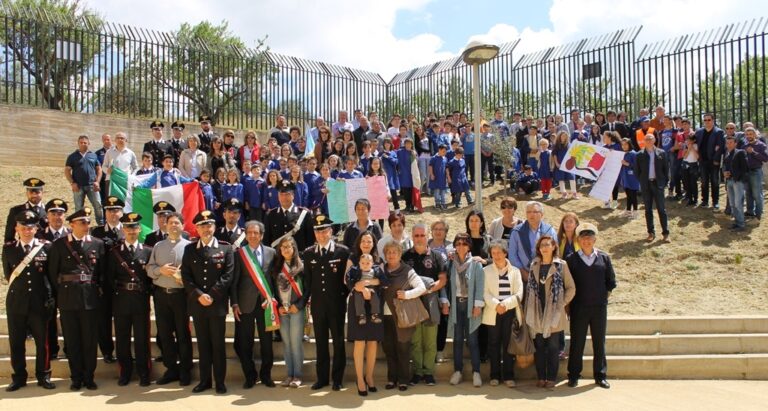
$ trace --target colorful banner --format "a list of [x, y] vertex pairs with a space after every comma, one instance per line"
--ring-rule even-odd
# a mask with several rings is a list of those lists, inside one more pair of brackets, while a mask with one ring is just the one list
[[608, 155], [609, 149], [580, 141], [574, 140], [569, 146], [568, 150], [560, 166], [560, 170], [566, 172], [592, 180], [597, 180], [605, 166], [605, 161]]
[[336, 223], [347, 223], [355, 220], [354, 206], [356, 201], [361, 198], [368, 199], [371, 204], [370, 219], [384, 219], [388, 217], [389, 213], [388, 187], [383, 176], [376, 176], [363, 179], [329, 180], [326, 185], [328, 192], [327, 196], [329, 211], [329, 218]]
[[605, 162], [602, 172], [593, 186], [589, 194], [589, 196], [600, 200], [604, 202], [610, 201], [612, 192], [621, 171], [623, 158], [625, 153], [621, 151], [609, 150]]

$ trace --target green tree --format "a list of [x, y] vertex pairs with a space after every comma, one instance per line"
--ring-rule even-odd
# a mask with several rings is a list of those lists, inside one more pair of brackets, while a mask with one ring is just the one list
[[87, 71], [92, 65], [95, 56], [100, 53], [101, 44], [98, 32], [102, 25], [101, 19], [92, 11], [84, 7], [79, 0], [16, 0], [6, 2], [5, 9], [8, 14], [8, 18], [0, 20], [0, 29], [6, 34], [0, 38], [0, 43], [10, 54], [10, 58], [21, 66], [17, 68], [33, 79], [36, 92], [48, 108], [59, 110], [80, 110], [84, 104], [83, 90], [73, 85], [87, 82]]
[[265, 39], [258, 40], [256, 47], [248, 50], [241, 39], [231, 33], [225, 20], [217, 25], [205, 21], [193, 26], [185, 23], [175, 32], [170, 35], [175, 46], [167, 48], [163, 57], [157, 55], [157, 50], [150, 46], [146, 47], [142, 57], [133, 61], [132, 65], [144, 71], [162, 89], [180, 96], [188, 101], [188, 114], [208, 115], [215, 125], [233, 102], [240, 101], [245, 97], [260, 96], [261, 87], [265, 81], [272, 82], [276, 68], [266, 60], [266, 52]]

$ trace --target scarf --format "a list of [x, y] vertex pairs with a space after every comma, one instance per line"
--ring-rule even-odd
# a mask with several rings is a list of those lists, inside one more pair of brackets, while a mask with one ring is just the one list
[[[541, 307], [539, 296], [539, 287], [545, 285], [546, 279], [541, 280], [540, 273], [531, 271], [529, 279], [526, 288], [525, 321], [530, 328], [533, 334], [542, 334], [544, 338], [548, 338], [551, 334], [551, 330], [560, 324], [561, 314], [564, 310], [564, 301], [562, 297], [564, 290], [564, 284], [562, 276], [562, 263], [557, 263], [553, 261], [552, 264], [556, 269], [552, 277], [549, 300], [545, 302], [545, 306]], [[537, 258], [535, 261], [539, 263], [539, 268], [541, 261]], [[538, 281], [535, 276], [539, 276]]]
[[468, 252], [463, 262], [460, 260], [458, 254], [454, 253], [451, 257], [453, 263], [456, 267], [457, 272], [459, 281], [459, 285], [461, 292], [464, 296], [468, 297], [468, 278], [467, 271], [472, 260], [471, 252]]

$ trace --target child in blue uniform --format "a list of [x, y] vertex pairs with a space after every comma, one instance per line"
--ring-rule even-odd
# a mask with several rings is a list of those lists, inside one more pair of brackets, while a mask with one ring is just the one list
[[417, 155], [414, 146], [413, 140], [410, 138], [405, 138], [401, 143], [401, 148], [397, 150], [398, 168], [398, 176], [400, 188], [400, 195], [405, 200], [406, 206], [405, 211], [414, 212], [415, 210], [413, 202], [413, 183], [412, 162], [416, 161]]
[[243, 179], [244, 195], [245, 201], [244, 201], [248, 216], [248, 220], [254, 220], [262, 221], [263, 216], [262, 201], [262, 193], [264, 181], [260, 176], [261, 174], [261, 168], [260, 164], [255, 164], [251, 166], [251, 172], [249, 177]]
[[464, 159], [464, 149], [458, 146], [454, 151], [454, 158], [448, 162], [447, 166], [448, 172], [448, 184], [449, 184], [454, 206], [458, 209], [460, 206], [461, 196], [464, 192], [468, 203], [470, 205], [474, 204], [471, 195], [469, 182], [467, 178], [467, 170], [466, 163]]
[[[222, 203], [226, 203], [229, 199], [234, 198], [238, 200], [239, 204], [241, 204], [245, 201], [244, 196], [244, 188], [240, 181], [240, 177], [239, 172], [233, 168], [227, 171], [226, 176], [227, 183], [222, 186]], [[241, 212], [240, 214], [239, 226], [243, 227], [245, 223], [245, 216]]]
[[382, 160], [383, 168], [387, 178], [388, 186], [394, 207], [395, 211], [400, 209], [399, 202], [398, 191], [401, 187], [398, 172], [399, 158], [394, 148], [391, 137], [386, 137], [383, 140], [379, 156]]
[[357, 169], [357, 157], [353, 156], [348, 156], [345, 161], [345, 170], [339, 173], [337, 179], [348, 179], [365, 178], [361, 171]]
[[552, 167], [551, 150], [549, 150], [549, 142], [546, 138], [539, 141], [539, 147], [538, 154], [539, 160], [536, 168], [535, 169], [539, 177], [544, 201], [549, 200], [552, 186], [552, 176], [553, 178]]
[[639, 181], [634, 172], [634, 168], [636, 161], [637, 152], [632, 149], [631, 139], [623, 138], [621, 142], [622, 149], [625, 153], [622, 163], [622, 167], [620, 175], [621, 184], [624, 188], [627, 199], [626, 211], [622, 215], [633, 219], [637, 217], [638, 201], [638, 192], [640, 189]]
[[435, 200], [435, 207], [439, 209], [448, 209], [445, 200], [445, 192], [447, 188], [447, 178], [446, 174], [447, 158], [446, 160], [447, 146], [440, 143], [437, 154], [430, 159], [429, 168], [429, 174], [430, 180], [429, 187], [433, 192]]
[[213, 191], [210, 181], [211, 178], [210, 171], [206, 169], [202, 169], [198, 177], [198, 181], [202, 192], [204, 197], [204, 201], [206, 209], [210, 211], [215, 211], [215, 202], [216, 198]]
[[263, 187], [262, 198], [262, 207], [264, 214], [268, 210], [275, 208], [279, 205], [277, 186], [281, 180], [280, 174], [278, 170], [270, 170], [267, 174]]
[[308, 205], [308, 198], [309, 192], [307, 184], [303, 181], [303, 174], [301, 168], [298, 164], [291, 167], [290, 180], [294, 183], [295, 187], [294, 196], [294, 204], [297, 206], [306, 208]]
[[516, 189], [519, 194], [525, 194], [530, 195], [536, 191], [540, 188], [540, 181], [538, 176], [530, 165], [525, 165], [523, 175], [519, 178], [516, 184]]

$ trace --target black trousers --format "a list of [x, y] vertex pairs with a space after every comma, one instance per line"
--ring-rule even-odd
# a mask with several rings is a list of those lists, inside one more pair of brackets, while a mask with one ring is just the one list
[[650, 234], [655, 234], [655, 229], [653, 219], [653, 205], [656, 204], [663, 236], [669, 234], [668, 223], [668, 219], [665, 207], [664, 188], [659, 188], [655, 182], [650, 182], [652, 183], [643, 188], [642, 194], [644, 203], [647, 232]]
[[11, 363], [13, 370], [12, 380], [15, 382], [26, 383], [28, 376], [26, 368], [26, 350], [25, 343], [28, 329], [31, 333], [35, 343], [35, 375], [38, 381], [45, 379], [50, 373], [49, 347], [47, 338], [48, 322], [47, 315], [37, 313], [19, 314], [8, 313], [7, 318], [9, 343], [11, 354]]
[[101, 298], [101, 306], [98, 312], [98, 345], [103, 356], [112, 355], [114, 351], [114, 343], [112, 335], [113, 328], [112, 326], [113, 320], [112, 297], [112, 293], [105, 291]]
[[503, 381], [514, 380], [515, 356], [508, 353], [507, 347], [509, 346], [512, 323], [515, 318], [515, 309], [506, 311], [504, 314], [496, 314], [496, 322], [495, 326], [490, 326], [486, 325], [488, 340], [488, 356], [490, 363], [490, 378]]
[[571, 315], [570, 326], [571, 341], [568, 364], [568, 379], [576, 379], [580, 378], [583, 367], [583, 355], [588, 327], [592, 338], [593, 356], [593, 376], [596, 381], [606, 378], [607, 366], [605, 349], [607, 316], [607, 305], [581, 307], [572, 305], [570, 311]]
[[698, 198], [699, 163], [694, 163], [684, 162], [682, 166], [682, 176], [683, 186], [685, 193], [686, 200], [690, 203], [696, 203]]
[[559, 368], [559, 336], [563, 334], [559, 332], [551, 334], [548, 338], [544, 338], [542, 334], [536, 334], [533, 342], [536, 350], [534, 354], [535, 366], [538, 380], [556, 381]]
[[[341, 384], [343, 381], [344, 371], [346, 364], [345, 341], [344, 334], [345, 308], [342, 304], [338, 307], [326, 307], [313, 305], [311, 311], [313, 322], [314, 333], [316, 340], [316, 355], [317, 359], [316, 366], [317, 382], [324, 384], [329, 383], [329, 373], [334, 384]], [[333, 366], [332, 371], [330, 366], [329, 343], [329, 330], [330, 335], [333, 339]]]
[[251, 207], [248, 211], [248, 220], [256, 220], [262, 222], [263, 220], [263, 209], [260, 207]]
[[714, 166], [710, 160], [705, 163], [700, 163], [701, 183], [701, 194], [702, 202], [709, 203], [710, 191], [711, 190], [712, 205], [719, 205], [719, 194], [720, 174], [720, 170], [719, 166]]
[[[116, 344], [116, 354], [119, 367], [120, 376], [130, 378], [133, 372], [133, 360], [135, 359], [135, 364], [139, 377], [148, 378], [151, 370], [150, 345], [150, 326], [149, 311], [139, 314], [114, 315]], [[131, 336], [133, 336], [135, 357], [131, 353]]]
[[180, 376], [189, 377], [192, 366], [192, 348], [190, 324], [185, 293], [181, 292], [169, 294], [161, 290], [155, 290], [154, 295], [156, 324], [164, 365], [171, 376]]
[[400, 191], [401, 196], [404, 200], [406, 205], [406, 209], [410, 209], [409, 210], [413, 208], [413, 199], [412, 192], [413, 188], [411, 187], [402, 187]]
[[638, 191], [636, 190], [625, 188], [625, 192], [627, 199], [626, 210], [629, 211], [633, 210], [637, 211], [638, 207], [638, 202], [637, 197]]
[[399, 384], [408, 384], [411, 377], [410, 372], [410, 359], [411, 341], [400, 342], [398, 338], [397, 331], [396, 320], [394, 315], [383, 315], [384, 337], [382, 344], [386, 358], [387, 366], [387, 381]]
[[400, 208], [399, 202], [399, 198], [397, 190], [391, 189], [390, 190], [390, 194], [392, 203], [395, 210], [399, 210]]
[[437, 337], [437, 351], [440, 352], [444, 351], [446, 345], [448, 325], [448, 315], [441, 314], [440, 319], [440, 323], [438, 324]]
[[217, 384], [225, 384], [226, 368], [225, 333], [225, 316], [203, 317], [193, 317], [198, 343], [199, 359], [200, 382], [206, 384], [211, 384], [211, 372], [213, 369], [213, 378]]
[[[271, 371], [274, 362], [272, 341], [273, 331], [265, 331], [265, 324], [264, 309], [258, 304], [256, 308], [252, 313], [244, 313], [240, 315], [240, 321], [236, 323], [236, 328], [239, 332], [239, 356], [244, 375], [247, 380], [257, 381], [260, 373], [262, 381], [271, 380]], [[261, 364], [259, 374], [255, 368], [255, 363], [253, 359], [254, 345], [254, 337], [256, 332], [258, 333]]]
[[61, 321], [65, 344], [67, 348], [67, 358], [70, 370], [71, 378], [72, 382], [92, 382], [93, 380], [96, 367], [97, 336], [98, 332], [97, 328], [99, 315], [97, 310], [61, 310]]
[[58, 355], [60, 349], [58, 341], [59, 332], [58, 331], [58, 323], [57, 318], [58, 312], [58, 308], [59, 307], [55, 306], [53, 312], [53, 316], [48, 322], [47, 328], [48, 351], [49, 358], [53, 357]]
[[484, 324], [480, 324], [478, 331], [478, 345], [480, 357], [483, 362], [488, 359], [489, 337], [489, 327]]

